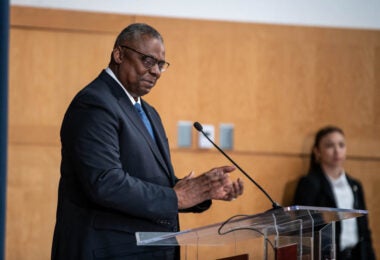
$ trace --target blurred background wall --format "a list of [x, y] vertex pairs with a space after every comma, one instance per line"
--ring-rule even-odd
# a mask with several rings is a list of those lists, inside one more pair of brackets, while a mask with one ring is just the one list
[[[377, 188], [380, 184], [380, 74], [380, 27], [373, 18], [373, 10], [364, 4], [354, 12], [334, 5], [324, 16], [307, 16], [310, 7], [299, 2], [298, 16], [290, 15], [289, 6], [269, 6], [266, 13], [259, 12], [260, 6], [237, 10], [235, 6], [225, 9], [215, 3], [214, 9], [207, 5], [203, 8], [187, 4], [181, 9], [172, 1], [156, 1], [151, 6], [149, 1], [96, 1], [88, 7], [88, 1], [11, 1], [9, 87], [8, 168], [6, 246], [6, 259], [49, 259], [55, 216], [60, 157], [59, 129], [64, 112], [75, 93], [100, 73], [107, 65], [114, 40], [119, 31], [132, 22], [146, 22], [158, 29], [165, 38], [166, 59], [172, 64], [146, 99], [160, 111], [168, 135], [176, 174], [180, 177], [194, 169], [198, 174], [217, 165], [230, 164], [215, 149], [198, 149], [197, 135], [193, 129], [191, 146], [187, 148], [178, 147], [177, 125], [179, 121], [197, 121], [215, 126], [216, 143], [218, 143], [220, 123], [234, 124], [234, 147], [228, 153], [283, 206], [290, 205], [297, 179], [306, 172], [312, 137], [317, 129], [327, 124], [336, 124], [346, 131], [348, 147], [347, 172], [363, 181], [376, 253], [380, 254], [380, 228], [375, 221], [380, 219], [380, 210], [376, 206], [380, 199]], [[235, 214], [254, 214], [269, 209], [271, 204], [245, 177], [246, 192], [240, 199], [228, 204], [216, 202], [210, 210], [200, 215], [189, 214], [181, 215], [182, 229], [192, 228], [223, 221]], [[168, 3], [178, 8], [168, 8]], [[196, 8], [203, 10], [195, 13]]]

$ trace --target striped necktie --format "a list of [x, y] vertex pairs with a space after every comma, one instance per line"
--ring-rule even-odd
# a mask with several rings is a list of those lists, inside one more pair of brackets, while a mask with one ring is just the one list
[[146, 115], [144, 111], [139, 103], [135, 103], [135, 105], [134, 106], [139, 115], [148, 131], [153, 140], [155, 140], [153, 130], [149, 120]]

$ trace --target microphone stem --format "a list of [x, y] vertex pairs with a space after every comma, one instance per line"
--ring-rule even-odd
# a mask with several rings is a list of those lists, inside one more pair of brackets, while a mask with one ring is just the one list
[[214, 147], [218, 150], [232, 163], [243, 173], [246, 177], [260, 189], [271, 202], [274, 209], [281, 208], [281, 206], [271, 198], [267, 192], [255, 181], [236, 163], [220, 148], [213, 142], [203, 130], [200, 130], [205, 137], [212, 143]]

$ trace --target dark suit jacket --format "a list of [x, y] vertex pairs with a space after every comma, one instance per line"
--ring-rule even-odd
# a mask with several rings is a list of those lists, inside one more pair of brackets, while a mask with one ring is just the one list
[[[294, 201], [295, 205], [315, 206], [336, 208], [337, 204], [335, 200], [332, 188], [322, 169], [319, 168], [300, 179], [296, 191]], [[370, 260], [375, 259], [371, 239], [371, 235], [368, 226], [368, 220], [367, 215], [357, 218], [360, 248], [361, 247], [362, 259]], [[359, 181], [352, 178], [348, 175], [346, 175], [349, 183], [353, 191], [354, 197], [354, 209], [366, 209], [364, 194], [361, 183]], [[337, 248], [339, 248], [340, 240], [340, 235], [336, 235], [336, 242]], [[337, 234], [340, 234], [340, 223], [337, 221], [336, 226]]]
[[[104, 71], [95, 80], [77, 94], [68, 108], [63, 121], [61, 131], [62, 154], [61, 175], [59, 186], [57, 214], [52, 251], [52, 259], [134, 259], [133, 255], [138, 259], [173, 259], [174, 248], [148, 247], [136, 247], [135, 231], [175, 232], [179, 229], [177, 198], [172, 188], [177, 181], [171, 162], [168, 141], [160, 117], [154, 108], [142, 99], [142, 105], [151, 122], [155, 135], [156, 142], [153, 141], [128, 97], [115, 80]], [[212, 204], [208, 201], [191, 210], [201, 212]]]

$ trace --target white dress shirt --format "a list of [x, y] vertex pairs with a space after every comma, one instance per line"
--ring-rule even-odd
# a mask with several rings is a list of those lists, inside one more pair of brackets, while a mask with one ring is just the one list
[[[328, 176], [327, 177], [331, 184], [337, 205], [338, 208], [345, 209], [353, 209], [354, 201], [354, 195], [350, 185], [349, 184], [345, 172], [342, 172], [339, 178], [335, 179]], [[358, 232], [357, 227], [356, 218], [350, 218], [352, 219], [342, 220], [341, 222], [341, 226], [340, 249], [341, 251], [348, 247], [352, 247], [356, 245], [358, 241]]]

